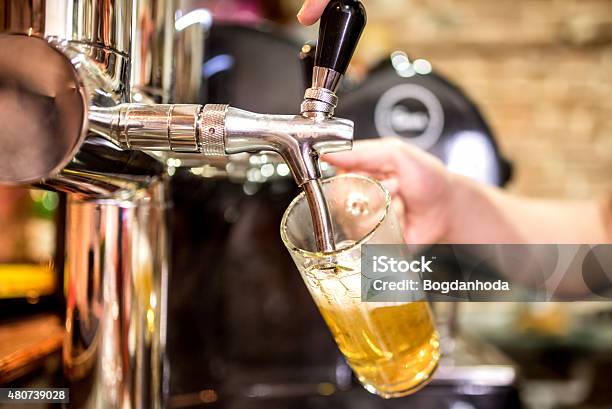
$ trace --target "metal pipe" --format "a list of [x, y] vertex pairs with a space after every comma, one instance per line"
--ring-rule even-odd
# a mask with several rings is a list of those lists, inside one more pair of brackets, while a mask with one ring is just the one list
[[28, 33], [31, 34], [44, 34], [45, 20], [45, 0], [33, 0], [29, 1], [17, 0], [3, 0], [0, 10], [0, 32]]
[[130, 65], [132, 18], [132, 0], [54, 0], [27, 2], [10, 0], [5, 3], [2, 31], [21, 32], [24, 36], [0, 35], [0, 119], [5, 125], [0, 134], [6, 156], [0, 162], [0, 182], [34, 183], [38, 186], [69, 192], [65, 265], [67, 306], [66, 331], [63, 353], [64, 371], [71, 390], [71, 406], [77, 408], [163, 408], [166, 389], [165, 342], [168, 271], [167, 204], [163, 165], [154, 156], [135, 150], [123, 150], [109, 140], [93, 132], [88, 121], [89, 112], [97, 107], [113, 107], [130, 101]]
[[199, 154], [203, 162], [210, 163], [233, 154], [269, 151], [280, 154], [292, 172], [298, 186], [321, 177], [318, 158], [323, 154], [350, 149], [352, 145], [353, 123], [347, 120], [333, 118], [317, 121], [298, 115], [263, 115], [218, 104], [201, 105], [193, 104], [150, 105], [123, 104], [110, 108], [93, 108], [89, 115], [90, 124], [93, 131], [104, 136], [124, 149], [134, 149], [178, 152]]
[[53, 37], [77, 42], [95, 47], [104, 48], [128, 56], [130, 52], [131, 42], [131, 30], [132, 0], [46, 0], [45, 13], [47, 17], [45, 26], [44, 37]]
[[302, 185], [310, 209], [316, 247], [319, 251], [330, 252], [335, 250], [335, 243], [334, 230], [328, 205], [324, 195], [323, 189], [320, 180], [314, 179], [308, 181]]
[[181, 4], [180, 16], [176, 21], [175, 48], [174, 57], [175, 63], [174, 100], [183, 103], [197, 103], [202, 101], [203, 89], [206, 85], [202, 73], [205, 56], [206, 37], [212, 24], [212, 14], [205, 8], [191, 9], [185, 5], [183, 0]]
[[130, 52], [132, 1], [126, 0], [4, 0], [0, 12], [0, 32], [24, 33], [30, 35], [37, 35], [47, 38], [56, 38], [73, 41], [115, 51], [127, 56]]
[[164, 382], [167, 378], [164, 367], [166, 338], [165, 333], [168, 273], [168, 245], [166, 213], [167, 203], [165, 181], [157, 180], [147, 188], [134, 191], [133, 196], [124, 200], [80, 200], [71, 195], [68, 203], [65, 272], [67, 305], [66, 328], [63, 351], [64, 372], [71, 390], [71, 406], [78, 408], [164, 408]]
[[129, 53], [131, 60], [130, 82], [136, 102], [146, 102], [141, 98], [150, 98], [149, 102], [162, 103], [173, 102], [173, 84], [175, 80], [174, 69], [174, 47], [175, 43], [174, 32], [174, 20], [177, 0], [135, 0], [133, 4], [133, 17], [131, 27], [132, 41]]

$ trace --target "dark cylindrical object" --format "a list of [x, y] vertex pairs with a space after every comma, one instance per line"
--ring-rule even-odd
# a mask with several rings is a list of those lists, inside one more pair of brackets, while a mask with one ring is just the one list
[[347, 68], [366, 23], [366, 14], [365, 9], [361, 2], [356, 0], [334, 0], [329, 3], [321, 17], [315, 65], [318, 66], [331, 69], [343, 75]]
[[306, 42], [302, 47], [299, 54], [300, 60], [302, 66], [302, 70], [304, 78], [304, 83], [306, 88], [310, 87], [313, 75], [313, 70], [315, 63], [316, 44], [313, 42]]

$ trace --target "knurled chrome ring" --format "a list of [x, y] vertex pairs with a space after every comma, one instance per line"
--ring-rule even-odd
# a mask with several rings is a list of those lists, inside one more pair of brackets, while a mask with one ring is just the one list
[[222, 104], [207, 104], [202, 109], [200, 121], [200, 144], [202, 153], [206, 158], [210, 160], [211, 164], [225, 164], [227, 161], [227, 156], [225, 152], [225, 118], [228, 105]]
[[301, 107], [301, 113], [310, 112], [320, 112], [328, 114], [333, 114], [334, 106], [328, 103], [321, 101], [311, 99], [307, 99], [302, 102]]
[[338, 97], [331, 91], [325, 88], [316, 87], [314, 88], [310, 88], [306, 89], [304, 96], [305, 99], [312, 99], [320, 101], [325, 102], [336, 107], [338, 102]]

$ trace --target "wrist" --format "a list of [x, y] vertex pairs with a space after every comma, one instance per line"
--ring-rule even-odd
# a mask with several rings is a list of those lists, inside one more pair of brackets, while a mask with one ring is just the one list
[[486, 191], [487, 187], [468, 178], [462, 175], [454, 174], [450, 174], [450, 190], [448, 206], [448, 219], [446, 233], [443, 238], [444, 242], [453, 244], [470, 243], [475, 243], [478, 239], [478, 233], [479, 225], [485, 221], [486, 217], [488, 200]]

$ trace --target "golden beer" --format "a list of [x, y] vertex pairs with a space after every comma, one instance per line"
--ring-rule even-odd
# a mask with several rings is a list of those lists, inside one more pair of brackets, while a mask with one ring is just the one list
[[418, 390], [430, 380], [440, 358], [439, 343], [430, 309], [426, 301], [406, 302], [361, 302], [361, 249], [364, 244], [404, 244], [401, 227], [391, 207], [390, 195], [378, 181], [358, 175], [346, 174], [324, 180], [322, 184], [332, 220], [336, 246], [335, 251], [322, 253], [317, 251], [312, 226], [310, 210], [304, 194], [300, 194], [289, 206], [281, 223], [281, 236], [299, 271], [341, 351], [365, 388], [385, 398], [405, 396]]
[[339, 348], [365, 388], [385, 398], [405, 396], [426, 385], [437, 366], [440, 356], [438, 335], [435, 331], [432, 314], [426, 301], [398, 303], [361, 302], [359, 282], [360, 274], [348, 268], [339, 267], [326, 269], [312, 268], [304, 272], [304, 278], [315, 301]]

